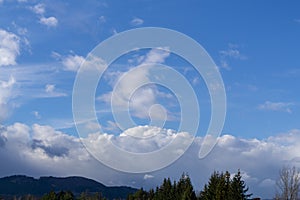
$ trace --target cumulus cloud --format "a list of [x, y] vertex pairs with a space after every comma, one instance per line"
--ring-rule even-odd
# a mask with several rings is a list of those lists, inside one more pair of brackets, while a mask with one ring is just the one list
[[163, 47], [165, 48], [160, 48], [152, 49], [146, 56], [144, 62], [143, 60], [143, 64], [156, 63], [164, 63], [166, 59], [170, 56], [169, 48], [167, 47]]
[[30, 10], [37, 15], [39, 19], [39, 23], [45, 25], [49, 27], [56, 27], [58, 23], [58, 22], [57, 18], [53, 16], [47, 17], [45, 17], [46, 9], [46, 8], [45, 4], [40, 3], [33, 6], [29, 7]]
[[133, 18], [130, 23], [132, 26], [139, 26], [143, 24], [144, 22], [144, 20], [140, 18]]
[[69, 55], [67, 56], [62, 58], [62, 63], [67, 71], [72, 71], [76, 72], [79, 68], [80, 66], [84, 61], [85, 60], [84, 57], [77, 55]]
[[[135, 117], [144, 118], [149, 118], [149, 112], [151, 107], [156, 104], [158, 94], [160, 93], [154, 85], [140, 88], [142, 86], [146, 83], [150, 82], [149, 78], [151, 67], [152, 66], [148, 64], [164, 63], [167, 58], [170, 54], [167, 48], [163, 48], [159, 49], [153, 49], [149, 51], [147, 55], [142, 57], [141, 61], [137, 67], [133, 69], [123, 73], [113, 73], [113, 76], [107, 78], [116, 80], [110, 82], [113, 84], [114, 90], [99, 97], [98, 96], [98, 100], [103, 101], [109, 103], [113, 100], [114, 105], [115, 105], [117, 110], [124, 110], [129, 105], [132, 110]], [[161, 113], [156, 115], [152, 115], [152, 117], [156, 117], [158, 119], [165, 119], [165, 113]], [[145, 64], [149, 65], [146, 67], [139, 67]]]
[[39, 21], [40, 23], [49, 27], [53, 27], [57, 26], [58, 22], [58, 21], [55, 17], [51, 16], [52, 17], [41, 17]]
[[0, 67], [3, 66], [14, 65], [16, 64], [16, 60], [17, 56], [20, 54], [19, 48], [20, 50], [20, 38], [16, 35], [10, 32], [8, 32], [2, 29], [0, 29], [0, 56], [1, 54], [0, 61]]
[[290, 113], [292, 113], [291, 105], [292, 107], [294, 104], [290, 102], [275, 102], [267, 101], [257, 107], [261, 110], [278, 111]]
[[[274, 194], [274, 189], [279, 169], [284, 165], [289, 164], [300, 168], [299, 156], [300, 158], [300, 130], [294, 130], [264, 139], [248, 139], [238, 138], [232, 135], [224, 135], [218, 138], [218, 143], [209, 155], [202, 159], [198, 159], [198, 152], [203, 140], [201, 137], [196, 137], [192, 145], [181, 158], [171, 165], [161, 170], [153, 172], [151, 174], [128, 174], [114, 171], [95, 161], [85, 149], [78, 138], [56, 130], [49, 126], [43, 126], [35, 124], [30, 127], [24, 124], [16, 123], [9, 126], [0, 126], [0, 159], [7, 160], [1, 166], [0, 175], [12, 174], [17, 172], [37, 176], [44, 174], [55, 175], [67, 175], [74, 174], [93, 178], [107, 184], [115, 184], [128, 185], [147, 188], [154, 187], [160, 183], [164, 177], [178, 178], [182, 172], [187, 172], [191, 177], [196, 190], [200, 190], [207, 181], [211, 173], [215, 170], [223, 171], [227, 170], [234, 174], [238, 169], [242, 169], [242, 175], [250, 189], [256, 196], [260, 195], [265, 198], [272, 198]], [[118, 136], [113, 135], [94, 133], [84, 140], [89, 143], [101, 152], [109, 140], [121, 148], [134, 152], [146, 152], [163, 147], [179, 133], [158, 128], [145, 126], [132, 128]], [[141, 136], [141, 134], [159, 136], [154, 139], [137, 141], [131, 136]], [[181, 137], [180, 142], [184, 142], [189, 137]], [[182, 143], [176, 143], [177, 148], [181, 149]], [[117, 159], [108, 152], [107, 152], [111, 159]], [[145, 164], [150, 164], [153, 160], [149, 160]]]

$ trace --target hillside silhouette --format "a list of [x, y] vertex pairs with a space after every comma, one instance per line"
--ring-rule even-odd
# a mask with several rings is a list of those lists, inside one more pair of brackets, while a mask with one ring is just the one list
[[105, 197], [109, 199], [118, 199], [116, 198], [126, 199], [127, 196], [137, 191], [138, 190], [130, 187], [123, 186], [115, 187], [109, 187], [105, 185], [94, 180], [82, 177], [67, 177], [63, 178], [59, 177], [41, 177], [37, 179], [30, 177], [22, 175], [16, 175], [12, 176], [0, 178], [0, 196], [5, 197], [23, 196], [29, 194], [40, 197], [51, 191], [59, 192], [60, 191], [71, 191], [75, 196], [79, 195], [83, 192], [91, 193], [101, 193]]

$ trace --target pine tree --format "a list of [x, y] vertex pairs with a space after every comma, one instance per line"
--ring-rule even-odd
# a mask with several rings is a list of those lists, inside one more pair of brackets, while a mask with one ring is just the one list
[[190, 179], [188, 175], [184, 173], [183, 173], [181, 178], [178, 183], [176, 188], [177, 192], [175, 193], [179, 194], [179, 199], [182, 200], [195, 200], [197, 199], [195, 193]]
[[225, 189], [224, 187], [225, 191], [225, 197], [223, 198], [228, 199], [233, 199], [232, 189], [231, 184], [231, 179], [230, 174], [227, 170], [225, 173]]
[[[218, 200], [221, 198], [222, 190], [221, 186], [222, 188], [223, 183], [222, 183], [224, 178], [223, 174], [215, 171], [211, 176], [209, 180], [208, 185], [205, 185], [204, 189], [200, 194], [200, 199], [203, 200]], [[224, 182], [225, 184], [225, 181]]]
[[231, 184], [232, 186], [232, 190], [233, 196], [232, 200], [245, 200], [249, 199], [252, 195], [253, 194], [247, 194], [247, 193], [249, 189], [246, 185], [242, 178], [240, 170], [238, 170], [238, 173], [234, 176]]
[[155, 193], [153, 189], [151, 189], [149, 190], [148, 199], [150, 200], [154, 199]]
[[246, 187], [245, 183], [242, 179], [242, 177], [240, 171], [233, 177], [233, 179], [230, 178], [230, 174], [227, 170], [225, 174], [224, 173], [220, 173], [215, 171], [211, 176], [209, 180], [208, 185], [205, 185], [203, 191], [201, 191], [200, 196], [200, 200], [245, 200], [252, 196], [253, 195], [247, 193], [249, 189], [250, 188]]
[[170, 178], [167, 179], [165, 178], [161, 187], [160, 186], [161, 197], [165, 200], [173, 200], [173, 197], [174, 193], [173, 195], [172, 184]]

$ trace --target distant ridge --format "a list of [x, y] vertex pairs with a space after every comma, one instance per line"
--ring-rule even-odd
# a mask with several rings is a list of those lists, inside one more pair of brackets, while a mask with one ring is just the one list
[[103, 196], [109, 199], [115, 199], [117, 198], [126, 199], [127, 195], [135, 192], [138, 190], [133, 188], [124, 186], [116, 187], [108, 187], [94, 180], [82, 177], [73, 176], [71, 177], [41, 177], [38, 179], [22, 175], [16, 175], [0, 178], [0, 197], [21, 196], [29, 194], [40, 197], [52, 190], [56, 192], [62, 191], [70, 191], [76, 196], [80, 195], [82, 192], [95, 193], [97, 192], [102, 193]]

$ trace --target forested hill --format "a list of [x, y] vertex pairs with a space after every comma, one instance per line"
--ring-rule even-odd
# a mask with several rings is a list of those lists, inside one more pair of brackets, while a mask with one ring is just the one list
[[63, 191], [71, 191], [75, 195], [79, 195], [83, 192], [96, 193], [94, 192], [102, 193], [103, 196], [109, 199], [120, 198], [126, 198], [130, 194], [136, 192], [136, 189], [128, 187], [120, 186], [122, 187], [108, 187], [96, 181], [89, 179], [81, 177], [68, 177], [64, 178], [50, 177], [41, 177], [37, 179], [31, 177], [19, 175], [0, 178], [0, 196], [20, 196], [29, 194], [37, 196], [41, 196], [51, 191], [56, 191], [54, 192]]

